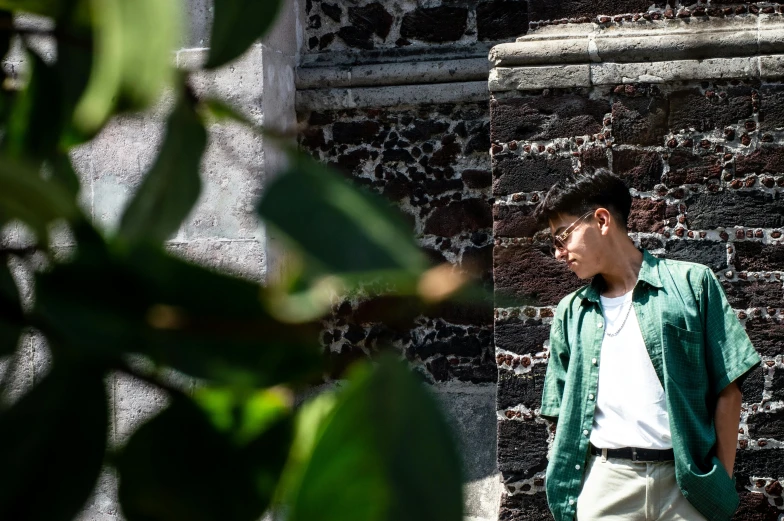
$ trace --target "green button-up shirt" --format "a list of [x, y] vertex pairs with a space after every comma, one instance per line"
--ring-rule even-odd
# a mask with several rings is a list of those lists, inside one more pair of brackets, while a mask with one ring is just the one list
[[[709, 521], [725, 521], [731, 518], [738, 504], [738, 497], [733, 482], [715, 456], [716, 435], [713, 420], [717, 396], [728, 384], [743, 376], [761, 360], [727, 301], [720, 283], [710, 269], [698, 264], [655, 258], [644, 250], [642, 264], [633, 293], [633, 304], [648, 353], [665, 392], [673, 445], [677, 483], [685, 496]], [[593, 424], [599, 375], [600, 354], [605, 324], [600, 306], [601, 277], [596, 277], [593, 283], [565, 297], [557, 307], [550, 334], [550, 355], [542, 399], [541, 416], [557, 418], [557, 428], [547, 470], [546, 487], [548, 502], [556, 521], [570, 521], [574, 519], [589, 450], [589, 440]]]

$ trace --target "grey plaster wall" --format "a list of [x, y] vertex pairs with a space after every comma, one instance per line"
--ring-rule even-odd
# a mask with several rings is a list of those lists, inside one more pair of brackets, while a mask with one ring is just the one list
[[[166, 245], [172, 252], [195, 262], [263, 282], [271, 264], [275, 266], [274, 248], [268, 247], [269, 238], [255, 216], [254, 206], [269, 175], [281, 168], [283, 161], [281, 152], [269, 142], [233, 123], [219, 123], [208, 128], [209, 142], [201, 166], [203, 192], [194, 210]], [[110, 233], [115, 229], [124, 208], [155, 158], [163, 138], [166, 117], [172, 106], [166, 98], [149, 113], [126, 115], [110, 123], [94, 141], [74, 152], [73, 159], [83, 184], [82, 203], [97, 224]], [[295, 123], [293, 71], [297, 58], [296, 29], [297, 17], [296, 0], [291, 0], [283, 12], [274, 30], [239, 59], [220, 70], [195, 76], [193, 85], [199, 94], [210, 95], [226, 100], [255, 122], [289, 132]], [[112, 406], [111, 445], [121, 445], [138, 426], [167, 404], [165, 395], [146, 385], [122, 376], [115, 376], [106, 381]], [[213, 9], [210, 0], [188, 0], [187, 29], [181, 48], [174, 58], [179, 68], [190, 69], [206, 60]], [[81, 518], [86, 521], [114, 521], [122, 519], [116, 496], [117, 478], [107, 469]], [[35, 338], [30, 338], [18, 384], [29, 385], [40, 374], [46, 349]]]

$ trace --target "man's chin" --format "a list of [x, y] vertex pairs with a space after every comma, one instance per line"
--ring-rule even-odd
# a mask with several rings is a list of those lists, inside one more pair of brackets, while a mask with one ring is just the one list
[[579, 265], [575, 266], [573, 265], [568, 267], [579, 279], [584, 280], [590, 280], [597, 274], [593, 272], [589, 272]]

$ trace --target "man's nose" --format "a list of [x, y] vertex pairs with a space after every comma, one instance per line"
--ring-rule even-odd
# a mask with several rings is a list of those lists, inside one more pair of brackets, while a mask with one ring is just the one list
[[566, 260], [567, 253], [566, 253], [565, 249], [555, 247], [555, 259], [560, 261], [562, 260]]

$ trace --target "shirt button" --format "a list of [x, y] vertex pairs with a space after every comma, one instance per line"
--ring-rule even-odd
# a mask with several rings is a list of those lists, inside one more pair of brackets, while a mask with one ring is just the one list
[[589, 431], [586, 429], [584, 430], [583, 431], [583, 435], [587, 436], [589, 435]]
[[581, 470], [579, 469], [581, 468], [579, 464], [577, 464], [576, 466], [575, 464], [575, 469], [577, 470]]
[[601, 321], [597, 323], [597, 328], [601, 328], [603, 327], [603, 323]]
[[597, 365], [597, 358], [592, 358], [592, 363], [593, 365]]
[[573, 499], [569, 499], [569, 502], [568, 500], [569, 505], [574, 505], [575, 501]]
[[595, 397], [594, 394], [589, 394], [588, 396], [589, 400], [594, 400]]

